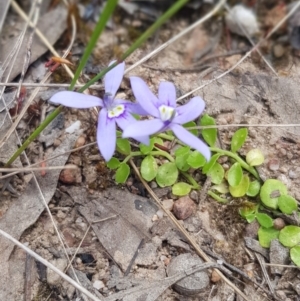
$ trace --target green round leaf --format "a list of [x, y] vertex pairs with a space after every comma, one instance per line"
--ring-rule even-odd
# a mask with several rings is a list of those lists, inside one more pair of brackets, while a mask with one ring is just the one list
[[291, 214], [295, 211], [297, 211], [298, 207], [297, 202], [292, 196], [286, 195], [281, 195], [278, 199], [278, 206], [281, 211], [282, 212], [286, 214]]
[[255, 203], [248, 202], [244, 202], [240, 208], [239, 209], [239, 214], [249, 222], [247, 223], [251, 223], [255, 218], [256, 217], [257, 205], [253, 204]]
[[131, 147], [128, 139], [118, 138], [117, 141], [117, 151], [122, 154], [127, 155], [129, 155], [131, 151]]
[[197, 151], [193, 151], [190, 155], [187, 160], [187, 162], [189, 165], [191, 167], [196, 169], [201, 167], [205, 165], [206, 161], [205, 157], [199, 152]]
[[224, 181], [221, 182], [221, 183], [217, 185], [214, 185], [210, 188], [217, 191], [222, 194], [225, 194], [229, 192], [229, 188], [227, 183]]
[[235, 162], [230, 168], [228, 172], [228, 174], [227, 179], [230, 186], [235, 187], [233, 186], [238, 186], [241, 182], [243, 177], [243, 173], [242, 168], [240, 164], [241, 163]]
[[220, 184], [223, 181], [225, 172], [222, 166], [217, 162], [216, 162], [209, 171], [208, 174], [211, 178], [212, 183], [216, 184]]
[[267, 207], [273, 209], [277, 209], [278, 207], [278, 200], [279, 196], [288, 194], [287, 193], [287, 189], [286, 187], [281, 181], [273, 179], [267, 179], [261, 188], [260, 193], [260, 197], [262, 201], [263, 204]]
[[156, 161], [154, 157], [150, 155], [147, 155], [143, 160], [141, 164], [141, 174], [143, 178], [147, 181], [151, 181], [152, 180], [156, 177], [158, 169], [158, 167]]
[[181, 147], [176, 150], [175, 153], [175, 160], [176, 166], [177, 166], [179, 170], [183, 171], [187, 171], [190, 167], [187, 162], [187, 160], [190, 154], [190, 148], [186, 146], [185, 147]]
[[253, 197], [257, 196], [260, 190], [261, 186], [259, 181], [256, 180], [251, 182], [250, 183], [248, 190], [246, 194], [247, 194], [247, 196]]
[[289, 247], [293, 247], [300, 243], [300, 227], [292, 225], [291, 225], [284, 227], [280, 232], [279, 236], [279, 240], [284, 246]]
[[118, 169], [117, 169], [115, 178], [116, 182], [120, 184], [121, 183], [125, 183], [130, 173], [130, 168], [127, 164], [123, 163], [121, 163]]
[[220, 154], [216, 154], [212, 156], [209, 162], [205, 164], [202, 170], [203, 175], [204, 174], [207, 174], [212, 167], [216, 162], [220, 156]]
[[113, 157], [107, 162], [107, 167], [111, 169], [115, 169], [119, 167], [120, 166], [120, 162], [117, 158]]
[[256, 218], [258, 222], [262, 227], [267, 228], [271, 228], [273, 225], [273, 219], [268, 215], [264, 213], [257, 213], [256, 216]]
[[180, 196], [184, 196], [188, 194], [189, 194], [189, 191], [190, 193], [192, 186], [188, 184], [183, 182], [181, 182], [174, 184], [172, 187], [172, 193], [175, 195]]
[[292, 248], [291, 247], [290, 254], [291, 259], [299, 268], [300, 264], [300, 246], [296, 246]]
[[246, 156], [246, 162], [251, 166], [256, 166], [261, 165], [264, 161], [264, 156], [261, 151], [262, 150], [257, 149], [253, 149], [249, 151]]
[[279, 231], [273, 228], [266, 228], [260, 227], [260, 228], [258, 231], [258, 236], [260, 245], [265, 248], [269, 248], [270, 246], [271, 241], [278, 238], [279, 234]]
[[145, 145], [141, 143], [139, 146], [141, 153], [145, 155], [150, 153], [152, 150], [154, 146], [154, 138], [151, 138], [150, 141], [149, 145]]
[[233, 152], [237, 152], [243, 145], [247, 137], [248, 133], [248, 132], [247, 128], [242, 128], [238, 130], [234, 133], [234, 134], [231, 141], [231, 151]]
[[[203, 138], [211, 147], [215, 145], [217, 137], [217, 130], [216, 128], [212, 128], [210, 129], [203, 129], [201, 133]], [[215, 119], [206, 114], [200, 119], [200, 123], [202, 127], [203, 126], [215, 125]]]
[[171, 162], [161, 165], [158, 169], [158, 174], [157, 172], [156, 180], [159, 186], [161, 187], [170, 186], [174, 184], [177, 180], [178, 176], [178, 170], [175, 163]]
[[[197, 124], [193, 121], [190, 121], [190, 122], [183, 124], [183, 127], [187, 128], [191, 127], [195, 127], [196, 125]], [[198, 136], [198, 130], [196, 129], [189, 130], [189, 129], [187, 130], [196, 136]]]
[[250, 181], [248, 176], [246, 175], [244, 175], [242, 179], [242, 180], [238, 186], [229, 186], [229, 190], [232, 196], [235, 197], [241, 197], [245, 195], [249, 187]]

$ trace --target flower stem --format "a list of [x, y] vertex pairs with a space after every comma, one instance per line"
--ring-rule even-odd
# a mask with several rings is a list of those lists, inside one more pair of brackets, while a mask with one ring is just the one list
[[228, 200], [223, 198], [222, 198], [216, 194], [209, 190], [208, 190], [207, 194], [213, 198], [220, 203], [226, 204], [227, 202], [228, 204]]
[[214, 152], [219, 153], [219, 154], [228, 156], [234, 159], [239, 163], [240, 163], [243, 168], [251, 173], [256, 179], [260, 181], [261, 180], [258, 173], [257, 172], [253, 167], [249, 165], [241, 158], [236, 154], [230, 151], [223, 150], [215, 147], [210, 147], [210, 150]]
[[200, 186], [191, 175], [186, 172], [180, 171], [183, 176], [189, 181], [192, 186], [193, 189], [198, 189], [196, 190], [200, 189]]

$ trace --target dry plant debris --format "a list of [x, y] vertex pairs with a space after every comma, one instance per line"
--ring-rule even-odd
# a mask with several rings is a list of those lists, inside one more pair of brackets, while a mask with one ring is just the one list
[[[29, 164], [25, 160], [35, 164], [59, 154], [63, 154], [44, 165], [46, 171], [13, 175], [9, 181], [1, 180], [0, 229], [6, 231], [73, 278], [101, 300], [215, 300], [241, 300], [240, 296], [211, 270], [218, 264], [202, 263], [183, 235], [146, 193], [138, 178], [133, 174], [125, 187], [115, 185], [114, 175], [105, 165], [95, 144], [68, 155], [72, 148], [95, 142], [94, 124], [97, 116], [91, 111], [67, 110], [53, 123], [13, 166], [18, 168]], [[228, 146], [234, 131], [232, 124], [298, 123], [300, 114], [299, 61], [292, 47], [297, 48], [297, 37], [292, 36], [295, 42], [287, 42], [298, 23], [292, 18], [288, 26], [282, 26], [277, 36], [265, 41], [261, 49], [280, 76], [274, 76], [257, 53], [253, 53], [232, 72], [215, 82], [209, 82], [238, 61], [249, 44], [246, 39], [233, 35], [230, 44], [232, 52], [226, 50], [226, 39], [221, 20], [212, 19], [164, 50], [144, 65], [139, 65], [125, 76], [142, 76], [153, 91], [162, 80], [172, 81], [177, 89], [177, 96], [181, 96], [202, 85], [208, 85], [194, 94], [205, 98], [207, 112], [216, 118], [218, 124], [225, 126], [220, 131], [219, 141], [223, 148]], [[180, 200], [167, 189], [159, 188], [152, 181], [151, 185], [167, 209], [176, 208], [182, 202], [181, 211], [189, 214], [177, 214], [180, 223], [206, 253], [227, 268], [221, 271], [251, 300], [297, 300], [300, 280], [287, 255], [287, 249], [274, 240], [269, 251], [258, 245], [255, 224], [247, 225], [238, 214], [237, 208], [241, 200], [235, 200], [228, 206], [220, 205], [204, 194], [193, 191], [186, 203]], [[1, 268], [0, 300], [85, 300], [86, 297], [65, 280], [34, 260], [5, 239], [0, 236]], [[300, 141], [297, 128], [250, 127], [249, 138], [241, 152], [244, 156], [252, 148], [259, 147], [267, 160], [258, 170], [262, 179], [279, 179], [286, 184], [291, 193], [300, 202]], [[83, 76], [83, 81], [99, 70], [131, 44], [131, 38], [145, 29], [149, 21], [149, 12], [157, 16], [159, 10], [137, 4], [131, 6], [123, 1], [119, 11], [101, 38]], [[42, 88], [36, 97], [34, 104], [0, 151], [0, 161], [3, 165], [14, 152], [18, 145], [53, 107], [46, 102], [58, 89]], [[154, 48], [166, 41], [204, 13], [202, 7], [186, 8], [190, 16], [180, 14], [160, 30], [156, 37], [132, 55], [126, 62], [130, 67]], [[67, 10], [62, 6], [58, 6], [41, 16], [37, 26], [52, 45], [56, 44], [59, 54], [64, 52], [69, 37], [65, 34]], [[17, 13], [10, 11], [5, 16], [6, 8], [0, 2], [0, 27], [1, 31], [0, 64], [6, 60], [25, 23], [20, 22]], [[43, 79], [47, 71], [44, 65], [50, 56], [44, 57], [47, 49], [36, 36], [31, 48], [31, 66], [24, 81], [28, 83], [37, 83]], [[85, 2], [79, 5], [79, 19], [85, 19], [86, 27], [79, 28], [79, 38], [73, 46], [70, 60], [75, 66], [84, 49], [85, 33], [89, 32], [101, 8], [95, 4], [95, 14], [89, 14]], [[286, 5], [267, 3], [257, 4], [257, 16], [261, 30], [269, 31], [287, 12]], [[0, 99], [0, 138], [4, 136], [11, 125], [4, 106], [14, 106], [14, 91], [6, 90]], [[25, 35], [8, 80], [12, 81], [22, 70], [28, 37]], [[52, 82], [61, 83], [71, 81], [60, 66], [51, 77]], [[47, 165], [60, 166], [67, 162], [77, 166], [78, 170], [47, 171]], [[199, 262], [199, 266], [192, 266], [192, 273], [198, 268], [205, 269], [190, 276], [186, 262], [192, 263], [190, 258]], [[121, 86], [123, 96], [133, 99], [126, 80]], [[68, 258], [54, 228], [54, 220], [62, 236]], [[288, 220], [286, 216], [280, 216], [278, 223], [297, 223], [297, 218]], [[199, 59], [205, 60], [204, 72], [197, 71]], [[219, 164], [228, 169], [229, 159], [225, 159]], [[196, 173], [196, 180], [202, 184], [205, 178]], [[103, 90], [103, 86], [91, 92], [98, 96]], [[138, 9], [145, 20], [131, 13]], [[266, 262], [285, 265], [266, 267]], [[24, 103], [32, 91], [27, 87]], [[53, 220], [44, 209], [47, 204]], [[172, 267], [179, 273], [172, 278]], [[8, 74], [1, 69], [2, 80]], [[73, 258], [72, 269], [69, 265], [69, 258]], [[270, 14], [276, 11], [276, 21]], [[78, 126], [80, 130], [73, 130], [69, 127]], [[263, 283], [261, 288], [252, 283]], [[200, 273], [203, 277], [201, 283], [198, 277]]]

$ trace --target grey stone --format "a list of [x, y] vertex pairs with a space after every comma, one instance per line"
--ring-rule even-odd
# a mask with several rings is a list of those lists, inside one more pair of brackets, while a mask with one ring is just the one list
[[[198, 294], [202, 290], [209, 285], [209, 278], [206, 271], [200, 271], [188, 276], [177, 282], [173, 286], [174, 290], [183, 295], [188, 296]], [[193, 256], [193, 255], [189, 253], [184, 253], [186, 254], [182, 254], [171, 260], [171, 262], [168, 267], [167, 270], [168, 277], [183, 271], [194, 266], [198, 265], [203, 263], [203, 260], [197, 256]]]

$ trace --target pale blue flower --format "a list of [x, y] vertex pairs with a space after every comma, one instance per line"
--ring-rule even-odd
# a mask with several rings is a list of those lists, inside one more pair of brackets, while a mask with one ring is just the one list
[[211, 153], [208, 146], [198, 138], [183, 127], [182, 124], [195, 120], [203, 111], [205, 107], [204, 101], [198, 96], [191, 99], [187, 104], [176, 107], [176, 93], [175, 86], [169, 82], [164, 82], [160, 83], [157, 97], [152, 93], [146, 83], [140, 77], [131, 77], [130, 80], [132, 89], [136, 99], [143, 109], [150, 115], [155, 118], [150, 120], [137, 121], [136, 123], [128, 125], [124, 130], [123, 137], [131, 137], [137, 140], [140, 136], [144, 135], [148, 136], [158, 132], [162, 132], [168, 130], [172, 130], [177, 138], [186, 144], [203, 154], [207, 161], [211, 158]]
[[[104, 82], [105, 92], [103, 100], [97, 97], [76, 92], [68, 91], [62, 91], [57, 93], [51, 97], [50, 101], [59, 104], [69, 107], [82, 109], [100, 106], [102, 108], [99, 113], [97, 132], [97, 141], [100, 152], [106, 161], [110, 160], [114, 153], [116, 145], [116, 124], [123, 130], [129, 125], [137, 121], [131, 114], [132, 113], [141, 115], [145, 115], [145, 111], [141, 108], [139, 104], [133, 103], [129, 101], [114, 98], [123, 78], [125, 64], [124, 62], [119, 64], [107, 73], [104, 78]], [[141, 134], [136, 140], [145, 144], [149, 144], [149, 136]], [[110, 65], [115, 62], [114, 61], [110, 63]]]

